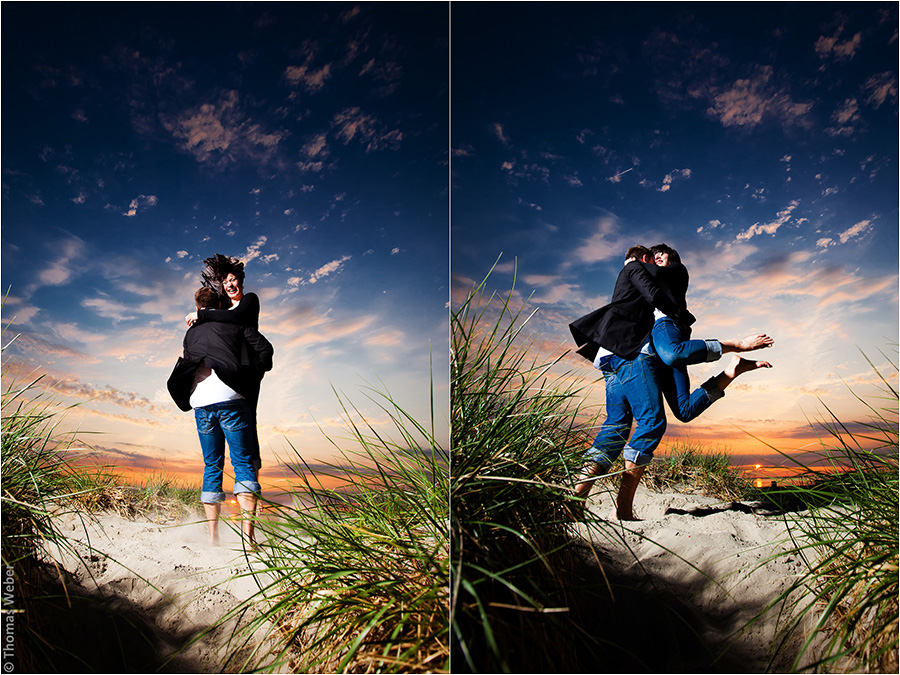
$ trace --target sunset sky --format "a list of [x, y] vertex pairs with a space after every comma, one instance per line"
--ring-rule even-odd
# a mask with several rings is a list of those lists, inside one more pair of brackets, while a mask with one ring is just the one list
[[366, 396], [365, 383], [386, 391], [418, 420], [430, 420], [429, 387], [434, 380], [438, 439], [447, 445], [448, 215], [448, 11], [443, 4], [364, 5], [321, 3], [4, 3], [2, 10], [3, 106], [2, 285], [10, 293], [3, 310], [4, 344], [15, 333], [22, 334], [4, 356], [6, 365], [46, 373], [45, 385], [65, 402], [82, 402], [66, 418], [103, 457], [117, 467], [187, 472], [199, 482], [201, 458], [192, 414], [179, 412], [166, 391], [166, 380], [178, 356], [204, 259], [218, 251], [246, 262], [246, 289], [261, 297], [260, 329], [275, 346], [275, 368], [263, 381], [258, 417], [266, 476], [275, 477], [292, 444], [311, 463], [332, 453], [323, 431], [346, 447], [340, 405], [332, 387], [360, 408], [377, 430], [388, 430], [385, 417]]
[[[775, 369], [745, 375], [701, 418], [686, 426], [670, 418], [669, 438], [686, 435], [709, 446], [730, 448], [739, 464], [769, 451], [747, 431], [786, 451], [815, 441], [810, 425], [828, 405], [845, 423], [861, 419], [861, 407], [848, 387], [861, 396], [872, 395], [877, 378], [861, 351], [896, 385], [897, 354], [898, 326], [897, 3], [559, 3], [509, 4], [459, 3], [452, 10], [452, 270], [455, 302], [503, 256], [488, 285], [508, 291], [517, 267], [517, 295], [540, 308], [533, 328], [552, 356], [572, 347], [567, 323], [607, 302], [629, 245], [665, 242], [678, 250], [692, 275], [687, 305], [697, 317], [694, 337], [742, 337], [761, 330], [775, 337], [775, 347], [762, 353]], [[599, 374], [579, 356], [566, 360], [576, 382], [594, 382]], [[690, 369], [695, 384], [720, 371], [722, 362]], [[597, 385], [590, 400], [602, 402], [602, 387]]]
[[[743, 376], [702, 418], [686, 426], [670, 418], [668, 440], [684, 436], [732, 451], [736, 462], [775, 461], [763, 441], [788, 451], [815, 443], [811, 423], [829, 408], [847, 423], [864, 417], [857, 398], [873, 395], [878, 378], [862, 353], [896, 386], [898, 323], [898, 196], [897, 3], [223, 3], [4, 3], [2, 7], [2, 266], [4, 343], [21, 334], [4, 355], [7, 374], [47, 373], [42, 383], [63, 401], [81, 403], [66, 418], [103, 458], [121, 469], [158, 470], [199, 477], [201, 462], [193, 415], [178, 411], [164, 387], [180, 348], [204, 258], [220, 252], [246, 261], [246, 288], [261, 298], [260, 328], [275, 347], [275, 369], [263, 380], [259, 418], [266, 479], [278, 478], [293, 446], [312, 464], [334, 452], [325, 436], [347, 436], [335, 390], [355, 404], [378, 431], [391, 426], [364, 390], [371, 383], [424, 423], [431, 419], [429, 388], [433, 380], [438, 439], [448, 444], [448, 310], [500, 259], [488, 286], [502, 292], [517, 278], [516, 297], [539, 309], [532, 329], [551, 357], [573, 348], [567, 323], [607, 302], [629, 245], [665, 242], [679, 251], [691, 274], [688, 306], [697, 318], [694, 337], [742, 337], [761, 330], [775, 337], [776, 347], [761, 353], [775, 368]], [[563, 360], [573, 382], [591, 386], [588, 403], [603, 403], [597, 373], [579, 356]], [[720, 371], [721, 363], [691, 367], [695, 384]]]

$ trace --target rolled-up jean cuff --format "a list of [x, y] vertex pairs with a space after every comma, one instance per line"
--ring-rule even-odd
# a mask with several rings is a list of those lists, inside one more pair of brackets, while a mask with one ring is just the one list
[[715, 376], [702, 383], [701, 387], [705, 392], [712, 403], [724, 397], [725, 395], [724, 391], [716, 385]]
[[712, 362], [721, 358], [723, 353], [722, 344], [717, 340], [714, 339], [710, 340], [705, 340], [707, 348], [707, 353], [706, 362]]
[[600, 449], [593, 446], [587, 450], [585, 454], [585, 459], [587, 460], [603, 466], [603, 473], [608, 472], [612, 465], [615, 458], [610, 457], [607, 453]]
[[225, 492], [213, 492], [201, 491], [201, 503], [207, 503], [212, 504], [224, 502], [225, 498]]
[[642, 453], [635, 449], [629, 446], [626, 446], [623, 451], [624, 460], [632, 463], [637, 466], [645, 466], [651, 463], [653, 459], [652, 453]]
[[260, 486], [258, 482], [252, 481], [236, 481], [233, 492], [236, 495], [242, 493], [249, 493], [260, 494]]

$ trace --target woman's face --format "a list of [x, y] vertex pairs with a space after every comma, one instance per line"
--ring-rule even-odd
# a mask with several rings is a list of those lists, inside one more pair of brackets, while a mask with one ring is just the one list
[[223, 288], [226, 294], [233, 303], [242, 299], [242, 283], [233, 273], [229, 273], [223, 281]]
[[664, 267], [668, 266], [669, 262], [669, 253], [657, 252], [654, 257], [655, 264], [660, 267]]

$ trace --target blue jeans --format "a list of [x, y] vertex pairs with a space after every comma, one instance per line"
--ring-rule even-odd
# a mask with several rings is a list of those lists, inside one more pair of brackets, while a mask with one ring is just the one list
[[228, 446], [235, 477], [234, 494], [248, 492], [259, 494], [260, 486], [257, 480], [257, 473], [251, 462], [254, 439], [254, 427], [252, 423], [252, 411], [246, 399], [237, 399], [194, 409], [197, 429], [205, 463], [201, 499], [202, 503], [216, 503], [224, 501], [225, 497], [222, 486], [226, 440]]
[[[666, 369], [657, 356], [652, 354], [640, 354], [632, 359], [624, 359], [614, 355], [601, 364], [606, 390], [606, 418], [592, 446], [587, 452], [587, 458], [604, 466], [604, 471], [608, 470], [619, 455], [638, 466], [650, 464], [654, 450], [659, 445], [666, 428], [666, 421], [659, 382], [659, 372]], [[633, 421], [635, 425], [634, 432], [628, 440]]]
[[660, 386], [666, 401], [676, 418], [682, 422], [688, 422], [694, 419], [707, 409], [712, 403], [724, 394], [714, 386], [714, 379], [709, 380], [692, 392], [686, 366], [716, 360], [722, 356], [722, 345], [716, 340], [690, 340], [690, 329], [670, 318], [664, 317], [655, 322], [651, 335], [651, 343], [654, 351], [668, 368], [664, 367], [660, 369]]

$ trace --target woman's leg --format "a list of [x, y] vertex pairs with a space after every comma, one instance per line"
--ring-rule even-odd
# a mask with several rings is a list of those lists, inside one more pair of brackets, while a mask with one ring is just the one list
[[665, 364], [674, 367], [679, 367], [718, 360], [723, 353], [739, 353], [771, 347], [775, 342], [772, 338], [764, 334], [754, 334], [743, 339], [709, 340], [689, 340], [691, 330], [672, 318], [664, 317], [656, 321], [651, 333], [653, 346], [657, 354]]
[[744, 359], [736, 355], [732, 359], [730, 363], [723, 372], [711, 379], [719, 390], [722, 391], [741, 374], [761, 368], [771, 368], [772, 364], [766, 361], [755, 361]]
[[668, 366], [679, 367], [715, 360], [722, 354], [718, 341], [690, 340], [690, 330], [672, 318], [664, 317], [655, 322], [651, 333], [653, 347], [660, 359]]
[[690, 381], [686, 367], [670, 368], [663, 365], [660, 369], [660, 385], [665, 399], [676, 419], [684, 423], [690, 422], [705, 411], [718, 397], [711, 396], [708, 390], [708, 382], [691, 392]]

